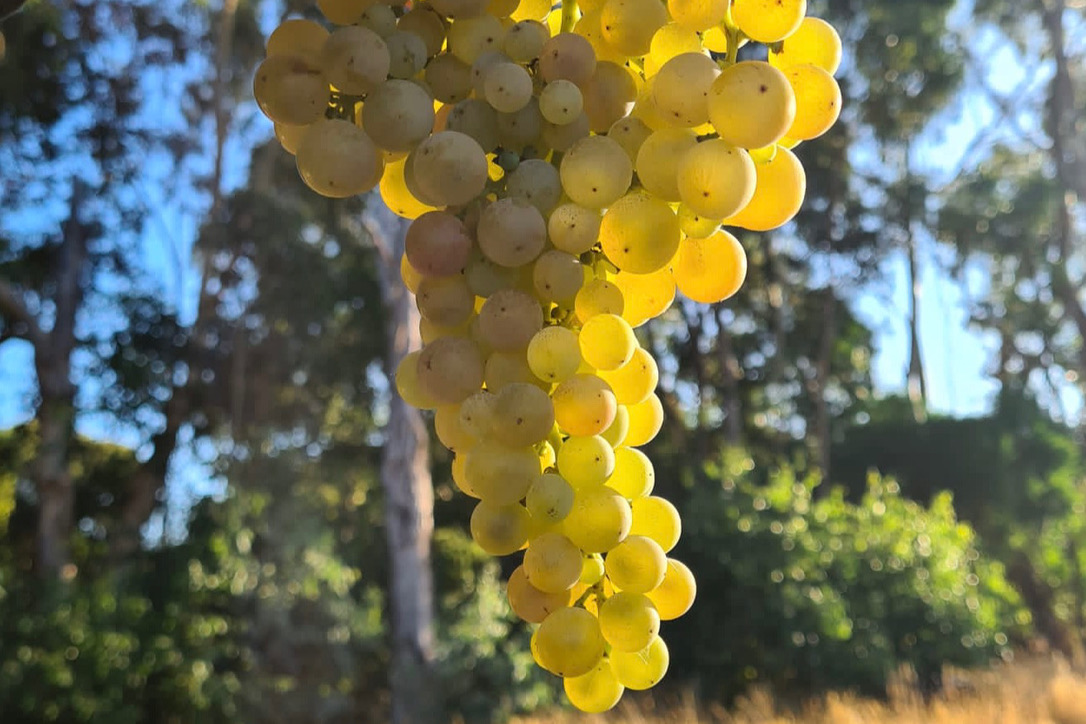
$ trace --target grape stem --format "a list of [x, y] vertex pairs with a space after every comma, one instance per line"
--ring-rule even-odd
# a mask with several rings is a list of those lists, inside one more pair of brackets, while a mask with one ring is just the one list
[[577, 600], [573, 605], [582, 608], [590, 597], [595, 596], [599, 600], [603, 600], [603, 577], [598, 582], [586, 590]]
[[572, 32], [577, 19], [577, 4], [576, 0], [562, 0], [561, 5], [561, 32]]
[[732, 3], [729, 1], [722, 25], [726, 36], [726, 57], [723, 64], [726, 67], [733, 65], [737, 62], [738, 51], [741, 39], [741, 31], [735, 23], [732, 14]]

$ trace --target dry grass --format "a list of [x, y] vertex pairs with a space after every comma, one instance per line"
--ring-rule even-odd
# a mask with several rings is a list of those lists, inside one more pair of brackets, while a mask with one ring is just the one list
[[925, 701], [908, 672], [903, 672], [892, 680], [885, 702], [866, 699], [845, 693], [830, 693], [801, 707], [798, 711], [780, 704], [767, 690], [758, 689], [741, 699], [729, 710], [698, 707], [692, 696], [666, 711], [653, 711], [648, 707], [625, 702], [608, 715], [592, 716], [564, 712], [518, 720], [515, 724], [684, 724], [1086, 724], [1086, 677], [1072, 673], [1067, 665], [1058, 660], [1039, 658], [1000, 666], [983, 672], [949, 670], [944, 675], [944, 689], [939, 696]]

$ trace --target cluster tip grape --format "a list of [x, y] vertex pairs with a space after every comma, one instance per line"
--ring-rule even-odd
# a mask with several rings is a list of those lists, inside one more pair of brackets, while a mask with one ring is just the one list
[[469, 525], [479, 547], [495, 556], [523, 555], [506, 586], [511, 610], [535, 627], [530, 649], [538, 665], [562, 678], [569, 701], [586, 712], [612, 709], [626, 689], [644, 690], [662, 681], [670, 660], [659, 626], [688, 612], [695, 599], [696, 581], [687, 566], [669, 555], [681, 536], [677, 508], [654, 493], [654, 465], [640, 448], [653, 440], [664, 422], [657, 364], [633, 330], [668, 310], [677, 293], [702, 304], [725, 301], [739, 289], [747, 273], [744, 250], [729, 228], [763, 232], [781, 226], [797, 214], [807, 189], [804, 170], [792, 149], [828, 131], [839, 115], [842, 95], [833, 75], [841, 60], [841, 40], [828, 22], [806, 15], [806, 0], [587, 0], [552, 7], [551, 0], [316, 0], [323, 20], [289, 18], [274, 31], [254, 80], [255, 97], [308, 187], [326, 197], [343, 198], [378, 189], [387, 206], [411, 221], [400, 270], [420, 309], [423, 348], [405, 356], [396, 374], [396, 389], [413, 406], [434, 412], [436, 436], [454, 454], [451, 473], [458, 490], [478, 500]]

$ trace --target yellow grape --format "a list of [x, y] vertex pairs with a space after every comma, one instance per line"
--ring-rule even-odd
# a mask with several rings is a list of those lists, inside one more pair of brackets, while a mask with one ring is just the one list
[[523, 565], [516, 568], [510, 575], [507, 585], [507, 598], [514, 613], [523, 620], [529, 623], [541, 623], [550, 613], [568, 606], [571, 602], [571, 591], [567, 590], [554, 593], [541, 592], [529, 582]]
[[611, 425], [600, 435], [614, 448], [623, 445], [629, 430], [629, 413], [625, 406], [619, 405], [616, 409], [616, 413], [615, 418]]
[[483, 383], [483, 367], [484, 361], [477, 345], [470, 340], [462, 337], [442, 337], [434, 340], [423, 348], [418, 359], [418, 378], [421, 388], [431, 397], [441, 403], [458, 403], [479, 389]]
[[471, 498], [478, 499], [478, 495], [471, 486], [467, 479], [466, 472], [466, 454], [461, 452], [454, 456], [451, 466], [451, 476], [458, 490]]
[[610, 660], [617, 678], [625, 687], [634, 690], [646, 690], [656, 685], [665, 676], [670, 661], [668, 649], [662, 638], [657, 636], [647, 648], [638, 652], [630, 652], [612, 651]]
[[710, 87], [708, 99], [708, 117], [722, 140], [739, 148], [754, 149], [769, 146], [777, 142], [791, 127], [797, 112], [796, 96], [783, 72], [767, 63], [760, 61], [743, 61], [725, 69]]
[[[681, 230], [686, 237], [697, 238], [703, 238], [715, 232], [721, 225], [721, 219], [711, 219], [700, 216], [684, 204], [680, 204], [677, 211]], [[757, 194], [757, 185], [754, 193]]]
[[524, 556], [523, 566], [529, 582], [540, 591], [551, 593], [557, 593], [571, 589], [578, 581], [582, 567], [582, 555], [577, 546], [562, 534], [555, 532], [547, 532], [536, 536], [529, 544]]
[[383, 170], [383, 164], [372, 141], [363, 130], [348, 121], [337, 119], [323, 119], [309, 126], [303, 134], [298, 145], [295, 161], [300, 176], [309, 188], [323, 196], [331, 198], [344, 198], [368, 191], [376, 185]]
[[557, 79], [544, 87], [539, 97], [540, 112], [548, 122], [559, 125], [563, 125], [571, 122], [579, 116], [584, 108], [584, 98], [580, 88], [570, 81], [563, 79]]
[[338, 25], [351, 25], [359, 20], [363, 12], [370, 4], [370, 0], [317, 0], [316, 4], [323, 15], [331, 22]]
[[589, 136], [575, 143], [563, 157], [560, 166], [562, 187], [573, 202], [588, 208], [599, 209], [609, 206], [627, 191], [631, 183], [633, 169], [627, 154], [617, 142], [605, 136]]
[[575, 298], [574, 310], [579, 321], [583, 324], [596, 315], [605, 314], [621, 315], [625, 307], [625, 299], [621, 290], [613, 283], [605, 280], [596, 278], [589, 281], [580, 289]]
[[564, 441], [557, 452], [557, 462], [559, 473], [576, 489], [589, 486], [602, 485], [614, 471], [616, 460], [614, 451], [608, 442], [600, 435], [590, 436], [571, 436]]
[[588, 436], [600, 434], [609, 427], [615, 417], [617, 405], [614, 395], [607, 383], [595, 375], [589, 374], [576, 374], [558, 385], [552, 394], [556, 420], [560, 427], [569, 434]]
[[534, 520], [546, 525], [553, 525], [561, 522], [570, 513], [574, 500], [574, 489], [567, 480], [557, 474], [551, 473], [546, 473], [528, 490], [525, 503], [528, 511]]
[[475, 297], [461, 274], [447, 277], [424, 277], [418, 284], [416, 291], [416, 303], [422, 317], [441, 327], [459, 327], [473, 314]]
[[470, 530], [473, 540], [488, 554], [498, 556], [509, 555], [520, 549], [527, 541], [531, 528], [531, 519], [524, 507], [518, 504], [500, 505], [481, 500], [476, 506], [470, 519]]
[[627, 537], [631, 521], [631, 513], [630, 504], [617, 492], [604, 486], [589, 486], [577, 490], [573, 507], [567, 517], [563, 522], [562, 527], [569, 539], [578, 547], [586, 553], [604, 553], [615, 547]]
[[650, 599], [645, 594], [626, 592], [619, 592], [604, 601], [599, 610], [599, 622], [603, 638], [617, 651], [635, 652], [645, 649], [659, 633], [661, 617]]
[[487, 357], [484, 367], [484, 381], [488, 390], [495, 393], [499, 392], [509, 385], [524, 384], [541, 389], [545, 387], [549, 390], [549, 385], [536, 377], [530, 370], [522, 350], [512, 351], [493, 351]]
[[627, 154], [632, 163], [636, 163], [636, 159], [641, 146], [648, 137], [652, 134], [652, 130], [640, 119], [630, 116], [626, 116], [614, 122], [606, 134], [618, 143]]
[[386, 38], [396, 31], [397, 18], [390, 6], [383, 3], [369, 5], [364, 11], [357, 24], [373, 31], [383, 38]]
[[648, 495], [653, 491], [655, 480], [654, 466], [648, 456], [636, 448], [620, 447], [614, 451], [615, 464], [613, 473], [606, 483], [608, 487], [614, 489], [628, 499], [635, 501]]
[[413, 8], [401, 17], [397, 24], [397, 28], [402, 31], [413, 33], [423, 39], [427, 53], [427, 57], [433, 58], [441, 52], [446, 36], [446, 29], [444, 19], [429, 5], [423, 5], [415, 4]]
[[835, 123], [840, 113], [842, 102], [840, 87], [832, 76], [823, 69], [811, 64], [802, 64], [786, 68], [784, 73], [795, 94], [796, 100], [796, 117], [786, 134], [787, 138], [799, 140], [809, 140], [822, 135]]
[[688, 52], [673, 57], [662, 66], [653, 83], [653, 96], [658, 110], [674, 126], [693, 128], [706, 123], [709, 119], [708, 97], [710, 89], [721, 74], [721, 70], [713, 59], [699, 52]]
[[521, 500], [542, 474], [537, 455], [531, 447], [510, 448], [490, 440], [483, 440], [467, 451], [465, 465], [466, 479], [479, 498], [497, 505], [509, 505]]
[[290, 125], [308, 125], [322, 118], [329, 101], [328, 82], [314, 58], [292, 53], [273, 55], [265, 59], [256, 70], [253, 83], [254, 96], [262, 112], [274, 122]]
[[453, 22], [447, 33], [447, 46], [449, 51], [463, 62], [472, 65], [484, 52], [500, 50], [504, 36], [506, 32], [499, 19], [489, 15], [483, 15], [464, 19]]
[[560, 676], [569, 677], [581, 676], [592, 671], [603, 658], [605, 645], [596, 617], [585, 609], [570, 607], [554, 611], [542, 623], [536, 633], [535, 637], [538, 660], [545, 669]]
[[386, 165], [379, 185], [381, 197], [387, 206], [396, 214], [404, 218], [414, 219], [435, 208], [420, 201], [408, 190], [404, 178], [404, 167], [407, 160], [407, 156]]
[[601, 24], [603, 31], [603, 36], [612, 47], [627, 56], [640, 57], [649, 52], [653, 35], [668, 21], [667, 7], [659, 0], [607, 0], [601, 11]]
[[546, 439], [555, 422], [553, 406], [548, 394], [535, 385], [519, 382], [515, 382], [506, 385], [496, 392], [493, 408], [493, 435], [498, 442], [513, 447], [533, 445]]
[[680, 197], [677, 178], [679, 162], [685, 153], [697, 146], [697, 134], [693, 130], [685, 128], [664, 128], [654, 132], [645, 139], [638, 152], [636, 163], [638, 178], [645, 189], [650, 193], [667, 201], [678, 201]]
[[583, 359], [598, 370], [616, 370], [629, 362], [637, 348], [637, 340], [630, 325], [617, 314], [596, 314], [585, 321], [579, 335], [580, 347]]
[[487, 70], [485, 78], [485, 98], [490, 105], [500, 112], [507, 113], [512, 113], [520, 110], [526, 106], [532, 98], [533, 92], [533, 86], [532, 79], [527, 70], [518, 64], [509, 62], [502, 62], [496, 64]]
[[632, 447], [639, 447], [646, 444], [655, 438], [662, 426], [663, 420], [663, 406], [658, 396], [654, 394], [637, 405], [627, 406], [630, 420], [630, 427], [624, 445]]
[[427, 276], [448, 276], [461, 273], [470, 258], [473, 241], [462, 221], [452, 214], [436, 210], [424, 214], [415, 219], [408, 228], [405, 241], [405, 253], [412, 267]]
[[604, 36], [601, 22], [602, 10], [602, 6], [592, 10], [585, 10], [584, 14], [574, 27], [574, 32], [587, 40], [594, 51], [597, 62], [608, 61], [621, 64], [626, 61], [626, 56], [608, 42]]
[[508, 30], [503, 41], [503, 52], [516, 63], [528, 63], [539, 58], [542, 53], [544, 45], [551, 35], [547, 26], [537, 20], [528, 19], [519, 21]]
[[655, 389], [659, 378], [658, 367], [651, 354], [641, 347], [637, 347], [628, 362], [619, 368], [607, 371], [600, 368], [599, 376], [609, 384], [615, 394], [617, 402], [622, 405], [631, 405], [644, 401]]
[[368, 93], [386, 80], [390, 70], [390, 50], [384, 39], [370, 29], [355, 25], [350, 25], [338, 29], [330, 35], [321, 47], [319, 59], [322, 70], [330, 83], [342, 92], [358, 95]]
[[646, 594], [658, 610], [661, 620], [673, 620], [685, 614], [693, 604], [696, 596], [696, 581], [689, 568], [679, 561], [669, 558], [664, 578], [660, 585], [652, 591]]
[[797, 30], [806, 13], [807, 0], [733, 0], [732, 15], [735, 22], [743, 33], [755, 41], [767, 44], [774, 43], [784, 39]]
[[552, 250], [544, 253], [537, 258], [533, 266], [533, 284], [537, 296], [544, 301], [560, 303], [564, 307], [570, 307], [585, 281], [582, 265], [576, 256], [562, 251]]
[[632, 593], [646, 593], [656, 588], [662, 581], [667, 567], [666, 556], [660, 545], [650, 538], [637, 535], [628, 535], [624, 540], [607, 553], [605, 560], [605, 569], [608, 577], [618, 589]]
[[575, 374], [581, 362], [580, 350], [577, 334], [568, 328], [560, 326], [546, 326], [533, 336], [527, 348], [527, 360], [530, 370], [541, 380], [554, 383], [562, 382]]
[[779, 52], [771, 48], [768, 56], [770, 64], [782, 69], [795, 65], [810, 63], [819, 67], [833, 75], [838, 70], [842, 57], [842, 43], [837, 31], [829, 23], [822, 19], [808, 16], [804, 18], [798, 29], [782, 42]]
[[478, 330], [483, 341], [493, 349], [501, 351], [515, 351], [524, 350], [534, 336], [543, 327], [543, 315], [538, 301], [532, 296], [515, 289], [504, 289], [492, 294], [484, 303], [478, 315]]
[[655, 76], [663, 65], [672, 58], [680, 54], [690, 52], [703, 52], [701, 40], [697, 32], [689, 29], [676, 22], [670, 22], [657, 30], [652, 39], [649, 53], [645, 58], [644, 72], [646, 77]]
[[608, 61], [599, 61], [593, 75], [585, 85], [583, 94], [584, 110], [590, 121], [590, 129], [598, 133], [604, 133], [617, 121], [627, 116], [637, 96], [638, 89], [632, 73], [624, 64]]
[[614, 284], [621, 290], [624, 297], [628, 301], [622, 313], [623, 318], [635, 328], [660, 315], [670, 307], [675, 295], [676, 287], [670, 270], [666, 266], [649, 274], [634, 274], [622, 270], [614, 277]]
[[649, 274], [665, 266], [676, 252], [681, 234], [678, 220], [673, 210], [665, 201], [642, 190], [636, 190], [619, 199], [607, 210], [601, 223], [600, 242], [603, 250], [609, 260], [621, 270], [639, 274]]
[[677, 544], [681, 534], [681, 520], [676, 507], [664, 498], [652, 496], [632, 500], [632, 516], [631, 535], [638, 535], [650, 538], [660, 545], [666, 554]]
[[286, 20], [277, 27], [269, 37], [266, 46], [266, 56], [282, 54], [296, 53], [313, 57], [319, 55], [322, 46], [329, 36], [329, 32], [320, 24], [312, 20], [295, 18]]
[[563, 32], [553, 36], [545, 43], [539, 59], [538, 71], [543, 80], [549, 83], [559, 79], [568, 80], [582, 87], [592, 76], [595, 70], [596, 54], [588, 40], [574, 33]]
[[[713, 139], [700, 143], [683, 155], [678, 168], [678, 184], [681, 201], [696, 213], [709, 218], [724, 218], [738, 212], [748, 203], [754, 192], [755, 180], [754, 164], [745, 150], [734, 148], [721, 139]], [[679, 225], [675, 216], [675, 227]]]
[[618, 680], [607, 658], [602, 658], [592, 671], [577, 677], [566, 677], [563, 682], [564, 690], [571, 704], [580, 710], [589, 713], [601, 713], [612, 709], [621, 698], [624, 692], [624, 687]]
[[392, 79], [380, 84], [369, 93], [362, 109], [362, 124], [364, 129], [377, 145], [383, 149], [393, 151], [409, 151], [430, 134], [434, 123], [435, 115], [432, 98], [422, 87], [408, 80]]
[[728, 8], [728, 0], [668, 0], [667, 6], [672, 18], [677, 24], [690, 31], [702, 32], [722, 23]]
[[592, 586], [599, 582], [605, 574], [605, 570], [602, 557], [597, 554], [584, 556], [582, 571], [579, 581], [579, 585], [583, 585]]
[[435, 432], [439, 440], [446, 448], [455, 453], [465, 451], [478, 442], [478, 438], [473, 434], [462, 424], [460, 416], [461, 404], [445, 405], [437, 408], [434, 420]]
[[495, 420], [493, 407], [496, 397], [491, 392], [483, 390], [474, 393], [464, 400], [459, 406], [460, 423], [462, 428], [477, 440], [488, 438], [492, 432]]
[[684, 239], [671, 267], [679, 291], [694, 301], [709, 304], [726, 300], [736, 293], [745, 279], [747, 268], [746, 255], [738, 240], [727, 231], [719, 230], [705, 239]]
[[737, 214], [723, 221], [725, 225], [736, 226], [755, 231], [766, 231], [779, 227], [791, 220], [798, 212], [804, 199], [806, 188], [805, 173], [801, 163], [789, 149], [779, 148], [773, 159], [766, 163], [755, 165], [757, 182], [754, 195], [749, 203]]
[[416, 408], [424, 410], [434, 409], [442, 404], [431, 396], [421, 387], [418, 378], [418, 359], [422, 350], [415, 350], [404, 356], [397, 367], [395, 378], [395, 385], [398, 393], [407, 403]]
[[520, 0], [515, 9], [511, 14], [512, 18], [517, 21], [530, 20], [538, 21], [543, 19], [551, 12], [551, 0]]

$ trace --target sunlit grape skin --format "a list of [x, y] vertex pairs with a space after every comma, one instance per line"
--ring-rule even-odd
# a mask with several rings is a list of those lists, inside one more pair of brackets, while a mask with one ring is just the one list
[[[434, 412], [437, 440], [454, 454], [451, 477], [457, 489], [476, 500], [469, 530], [479, 547], [493, 555], [525, 554], [508, 581], [507, 598], [517, 616], [539, 626], [530, 643], [536, 663], [561, 677], [570, 703], [590, 713], [613, 708], [626, 689], [649, 689], [666, 673], [669, 656], [658, 626], [689, 611], [697, 594], [692, 572], [668, 554], [682, 535], [678, 509], [653, 493], [656, 472], [642, 448], [662, 431], [665, 415], [653, 351], [634, 329], [667, 312], [678, 292], [697, 303], [719, 303], [738, 293], [746, 275], [746, 239], [724, 228], [766, 231], [786, 223], [799, 211], [807, 186], [801, 163], [787, 148], [825, 133], [840, 114], [841, 92], [832, 75], [841, 59], [840, 37], [826, 22], [805, 16], [807, 0], [583, 0], [573, 14], [544, 0], [434, 0], [402, 12], [396, 0], [315, 0], [328, 23], [290, 18], [272, 36], [253, 86], [258, 102], [310, 188], [330, 199], [356, 195], [376, 186], [392, 211], [411, 221], [400, 276], [416, 298], [424, 347], [407, 355], [396, 370], [395, 389], [409, 404]], [[734, 40], [770, 43], [767, 62], [736, 59]]]

